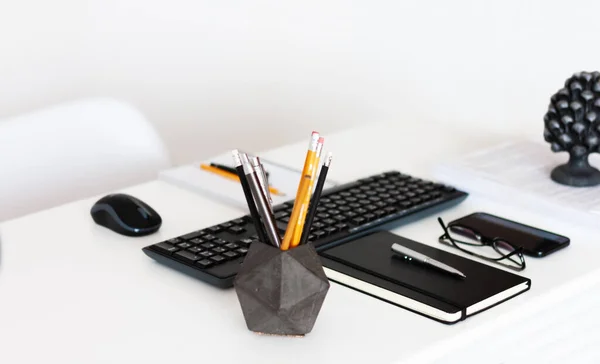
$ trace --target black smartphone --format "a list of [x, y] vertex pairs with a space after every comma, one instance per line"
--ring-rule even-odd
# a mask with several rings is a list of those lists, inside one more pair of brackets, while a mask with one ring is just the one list
[[547, 231], [486, 213], [481, 212], [477, 212], [453, 221], [448, 224], [448, 228], [454, 233], [472, 238], [478, 237], [482, 242], [489, 242], [494, 239], [501, 238], [515, 245], [523, 248], [523, 254], [528, 256], [543, 257], [570, 245], [570, 238]]

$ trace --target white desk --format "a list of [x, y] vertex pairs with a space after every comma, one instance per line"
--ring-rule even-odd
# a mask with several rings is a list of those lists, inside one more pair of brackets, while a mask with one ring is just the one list
[[[2, 259], [0, 266], [0, 363], [261, 363], [339, 363], [462, 362], [479, 359], [484, 362], [506, 362], [501, 354], [512, 341], [511, 331], [519, 326], [521, 339], [535, 334], [522, 328], [546, 327], [538, 324], [556, 319], [566, 320], [573, 314], [571, 297], [584, 297], [592, 303], [600, 285], [600, 248], [598, 232], [583, 231], [572, 224], [553, 221], [548, 217], [514, 209], [472, 195], [458, 207], [443, 212], [442, 216], [449, 220], [477, 210], [483, 210], [555, 230], [572, 238], [572, 247], [541, 260], [528, 259], [528, 267], [524, 274], [533, 280], [532, 289], [520, 296], [458, 324], [447, 326], [335, 284], [331, 288], [312, 333], [301, 339], [259, 336], [247, 330], [233, 290], [220, 290], [157, 263], [143, 254], [141, 249], [145, 246], [238, 216], [242, 212], [161, 182], [156, 181], [124, 189], [153, 206], [163, 216], [163, 226], [157, 234], [141, 238], [123, 237], [94, 224], [88, 211], [97, 198], [87, 199], [0, 224]], [[397, 169], [428, 178], [431, 164], [441, 158], [480, 146], [495, 138], [484, 135], [461, 136], [461, 132], [438, 129], [434, 136], [425, 136], [432, 126], [416, 126], [409, 130], [389, 125], [377, 125], [335, 134], [327, 138], [327, 147], [337, 155], [329, 173], [332, 179], [346, 181], [384, 170]], [[444, 249], [437, 241], [441, 229], [433, 217], [394, 230], [399, 234]], [[302, 165], [306, 145], [304, 141], [261, 154], [265, 158], [296, 166]], [[589, 312], [587, 322], [599, 322], [597, 309]], [[493, 338], [503, 334], [504, 345], [495, 347]], [[371, 142], [358, 142], [361, 136], [370, 136]], [[576, 338], [569, 348], [579, 349]], [[582, 351], [594, 357], [597, 351]], [[359, 146], [368, 147], [368, 152], [360, 150]]]

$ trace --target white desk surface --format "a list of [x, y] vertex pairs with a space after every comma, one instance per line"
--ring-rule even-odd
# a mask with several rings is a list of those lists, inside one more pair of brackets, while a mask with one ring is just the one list
[[[453, 362], [450, 358], [476, 352], [470, 345], [500, 332], [509, 333], [516, 327], [525, 327], [530, 313], [553, 313], [552, 305], [568, 308], [572, 298], [598, 291], [600, 279], [600, 244], [597, 232], [582, 231], [574, 223], [554, 221], [549, 217], [490, 202], [479, 196], [471, 196], [460, 205], [441, 214], [447, 221], [475, 211], [482, 210], [551, 229], [571, 237], [572, 246], [544, 259], [528, 259], [528, 269], [522, 274], [532, 279], [532, 289], [518, 297], [455, 325], [445, 325], [348, 289], [333, 283], [312, 333], [301, 339], [260, 336], [247, 330], [234, 291], [218, 289], [157, 263], [142, 253], [141, 249], [145, 246], [238, 216], [244, 213], [159, 181], [155, 181], [122, 190], [146, 201], [163, 216], [163, 226], [157, 234], [141, 238], [130, 238], [118, 235], [93, 223], [88, 211], [98, 197], [79, 201], [0, 224], [2, 251], [0, 267], [0, 362], [5, 363], [293, 363], [358, 363]], [[392, 125], [379, 124], [338, 133], [327, 137], [327, 149], [336, 153], [329, 177], [339, 181], [347, 181], [381, 171], [395, 169], [429, 178], [432, 163], [442, 158], [479, 147], [498, 138], [480, 133], [467, 136], [457, 131], [416, 125], [409, 130]], [[434, 216], [394, 230], [398, 234], [448, 250], [436, 241], [441, 229]], [[266, 158], [297, 167], [302, 164], [307, 142], [303, 141], [260, 154]], [[501, 347], [476, 345], [478, 356], [469, 360], [502, 363], [507, 338]], [[587, 312], [598, 322], [598, 309]], [[372, 138], [369, 142], [358, 141], [364, 136]]]

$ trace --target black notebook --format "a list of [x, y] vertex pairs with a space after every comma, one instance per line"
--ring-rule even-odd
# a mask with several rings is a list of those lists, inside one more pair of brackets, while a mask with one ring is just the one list
[[[395, 235], [386, 231], [380, 231], [332, 248], [320, 252], [326, 274], [330, 280], [396, 305], [445, 323], [455, 323], [494, 306], [528, 290], [532, 284], [530, 279]], [[426, 255], [461, 271], [467, 276], [463, 279], [430, 267], [394, 256], [391, 247], [394, 242]]]

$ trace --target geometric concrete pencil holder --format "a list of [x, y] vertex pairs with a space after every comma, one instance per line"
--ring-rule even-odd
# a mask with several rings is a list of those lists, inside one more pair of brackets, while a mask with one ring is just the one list
[[248, 329], [255, 332], [276, 335], [305, 335], [312, 330], [330, 285], [329, 281], [325, 274], [320, 260], [312, 244], [305, 244], [289, 250], [283, 251], [273, 246], [258, 242], [252, 244], [234, 281], [234, 286]]

